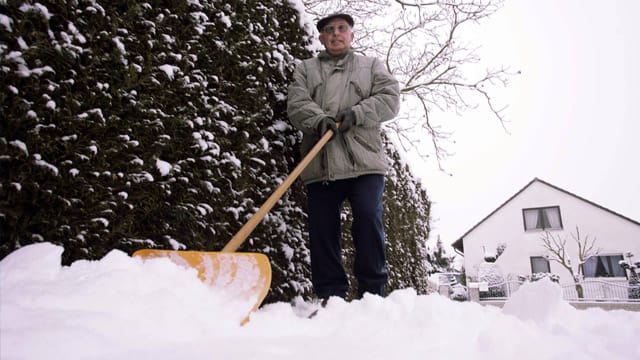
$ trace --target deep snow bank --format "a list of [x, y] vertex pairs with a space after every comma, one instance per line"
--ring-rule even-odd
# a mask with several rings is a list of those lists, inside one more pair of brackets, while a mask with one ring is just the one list
[[638, 359], [640, 354], [637, 337], [640, 332], [640, 314], [622, 311], [576, 310], [562, 300], [560, 290], [555, 284], [545, 281], [524, 285], [501, 310], [469, 302], [458, 303], [437, 295], [419, 296], [411, 289], [394, 292], [385, 298], [366, 296], [363, 300], [350, 302], [334, 299], [313, 319], [298, 316], [298, 309], [287, 303], [268, 304], [252, 316], [251, 322], [242, 328], [238, 325], [243, 315], [229, 295], [206, 287], [197, 279], [195, 271], [179, 267], [165, 259], [142, 261], [115, 250], [99, 261], [78, 261], [67, 267], [60, 266], [61, 247], [43, 243], [22, 248], [0, 261], [0, 358], [5, 359], [274, 359], [323, 358], [390, 359], [568, 359]]

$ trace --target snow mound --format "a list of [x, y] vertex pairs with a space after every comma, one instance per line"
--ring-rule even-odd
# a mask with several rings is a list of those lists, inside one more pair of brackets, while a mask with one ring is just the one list
[[396, 290], [384, 298], [366, 295], [363, 299], [349, 302], [334, 297], [309, 320], [301, 302], [267, 304], [251, 316], [250, 322], [244, 326], [238, 325], [244, 316], [236, 299], [203, 284], [197, 277], [196, 271], [179, 266], [165, 258], [142, 261], [115, 249], [98, 261], [77, 261], [69, 266], [60, 266], [61, 247], [44, 243], [24, 247], [0, 261], [0, 359], [83, 359], [152, 359], [156, 360], [175, 359], [347, 359], [532, 359], [639, 359], [640, 350], [636, 335], [640, 332], [640, 313], [627, 311], [577, 310], [562, 301], [557, 285], [542, 281], [524, 285], [507, 303], [504, 310], [471, 302], [456, 302], [437, 294], [419, 295], [412, 289]]
[[62, 247], [54, 245], [50, 243], [38, 243], [23, 247], [13, 252], [0, 261], [0, 279], [3, 285], [8, 285], [22, 282], [28, 279], [46, 281], [55, 278], [61, 269], [60, 265], [61, 261], [61, 256], [64, 250]]
[[562, 291], [561, 287], [546, 277], [538, 281], [524, 283], [508, 300], [504, 305], [503, 309], [503, 313], [515, 316], [522, 320], [530, 320], [539, 324], [543, 324], [549, 321], [561, 311], [569, 311], [573, 308], [563, 300]]

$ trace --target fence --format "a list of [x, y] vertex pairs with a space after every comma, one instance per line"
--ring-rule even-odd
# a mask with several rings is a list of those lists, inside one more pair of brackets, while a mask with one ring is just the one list
[[[630, 286], [625, 283], [618, 283], [609, 281], [595, 280], [584, 280], [579, 285], [573, 284], [567, 284], [562, 286], [564, 299], [572, 301], [629, 301], [640, 302], [640, 285]], [[579, 296], [578, 290], [579, 286], [582, 290], [583, 296]]]
[[[598, 280], [585, 280], [578, 284], [582, 290], [583, 296], [579, 297], [577, 285], [572, 283], [561, 285], [563, 293], [563, 298], [568, 301], [598, 301], [621, 302], [640, 302], [640, 285], [630, 286], [626, 283]], [[516, 280], [512, 280], [489, 286], [485, 288], [479, 287], [479, 296], [480, 300], [506, 300], [524, 283]]]
[[500, 283], [490, 285], [492, 286], [480, 287], [480, 299], [501, 300], [505, 300], [511, 296], [515, 292], [516, 292], [523, 283], [523, 282], [515, 280], [511, 280]]

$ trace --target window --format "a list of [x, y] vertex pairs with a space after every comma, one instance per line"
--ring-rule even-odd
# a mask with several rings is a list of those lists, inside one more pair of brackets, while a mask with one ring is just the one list
[[582, 266], [584, 277], [626, 277], [626, 273], [619, 263], [624, 257], [621, 255], [607, 255], [593, 256], [587, 259], [587, 260]]
[[523, 209], [523, 216], [525, 231], [555, 229], [562, 229], [562, 221], [559, 206], [552, 207]]
[[531, 264], [532, 274], [541, 273], [550, 273], [550, 266], [549, 262], [546, 257], [538, 256], [532, 256], [534, 257], [530, 257]]

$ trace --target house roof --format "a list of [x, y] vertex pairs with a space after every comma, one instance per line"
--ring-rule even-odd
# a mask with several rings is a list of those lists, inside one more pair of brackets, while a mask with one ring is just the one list
[[503, 203], [466, 232], [458, 239], [452, 243], [452, 247], [463, 254], [464, 252], [463, 239], [471, 232], [486, 220], [502, 208], [513, 199], [516, 197], [535, 182], [539, 182], [564, 193], [574, 197], [587, 203], [624, 219], [640, 226], [640, 222], [634, 220], [611, 210], [577, 195], [568, 191], [551, 184], [536, 177]]

